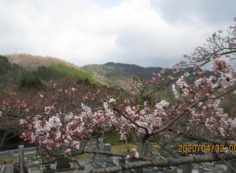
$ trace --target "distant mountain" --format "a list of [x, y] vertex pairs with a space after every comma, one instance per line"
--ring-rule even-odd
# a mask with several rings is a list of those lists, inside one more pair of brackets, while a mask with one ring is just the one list
[[81, 68], [87, 71], [91, 72], [95, 74], [103, 77], [108, 80], [108, 83], [115, 86], [119, 86], [125, 89], [130, 89], [130, 84], [134, 76], [139, 78], [144, 79], [150, 78], [153, 73], [157, 73], [161, 71], [162, 68], [158, 67], [143, 67], [136, 65], [132, 64], [128, 64], [118, 63], [108, 62], [108, 63], [101, 65], [87, 65]]
[[83, 68], [83, 69], [97, 73], [102, 76], [110, 77], [124, 75], [126, 76], [135, 75], [137, 76], [145, 79], [150, 77], [153, 74], [151, 73], [161, 72], [159, 71], [163, 68], [157, 67], [143, 67], [133, 64], [126, 64], [120, 63], [108, 62], [108, 63], [101, 65], [87, 65], [81, 68]]
[[[150, 77], [154, 73], [158, 73], [163, 68], [157, 67], [147, 67], [147, 68], [132, 64], [126, 64], [109, 62], [105, 64], [101, 65], [87, 65], [83, 67], [80, 67], [57, 58], [49, 57], [35, 56], [27, 54], [14, 54], [12, 55], [6, 55], [8, 61], [8, 67], [13, 66], [18, 67], [13, 70], [13, 68], [9, 69], [13, 75], [14, 73], [16, 78], [14, 86], [23, 78], [27, 79], [28, 78], [33, 79], [38, 81], [38, 83], [41, 79], [43, 83], [52, 80], [59, 80], [65, 78], [70, 78], [77, 82], [88, 82], [92, 84], [100, 85], [104, 85], [129, 90], [131, 89], [130, 84], [134, 76], [142, 79], [146, 79]], [[15, 73], [17, 69], [21, 71], [19, 74]], [[2, 81], [1, 78], [5, 78], [0, 74], [0, 82]], [[13, 77], [8, 78], [13, 80]], [[22, 73], [25, 75], [19, 75]]]
[[[17, 80], [11, 82], [9, 81], [9, 84], [13, 84], [13, 82], [15, 87], [16, 85], [21, 86], [21, 81], [28, 83], [26, 84], [34, 85], [40, 81], [46, 83], [51, 80], [60, 80], [64, 78], [69, 78], [73, 80], [78, 83], [89, 83], [95, 85], [108, 85], [103, 79], [98, 76], [93, 75], [93, 74], [82, 69], [77, 66], [56, 58], [48, 57], [35, 56], [26, 54], [20, 54], [18, 55], [7, 55], [0, 58], [5, 64], [1, 66], [6, 66], [10, 74], [14, 74], [17, 69], [21, 69], [21, 73], [16, 73], [15, 77]], [[10, 80], [12, 77], [0, 74], [0, 83], [4, 83], [1, 78], [9, 79]], [[9, 68], [14, 66], [18, 68]], [[22, 85], [25, 86], [25, 84]]]

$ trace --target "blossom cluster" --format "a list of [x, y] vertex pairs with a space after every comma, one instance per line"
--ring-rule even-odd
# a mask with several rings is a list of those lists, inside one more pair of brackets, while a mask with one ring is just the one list
[[[67, 114], [59, 113], [55, 115], [48, 118], [44, 116], [37, 115], [33, 117], [29, 117], [26, 119], [21, 119], [20, 124], [27, 130], [22, 133], [21, 137], [26, 141], [31, 143], [35, 143], [41, 148], [50, 150], [50, 149], [62, 147], [72, 147], [78, 150], [80, 149], [80, 141], [88, 138], [94, 133], [98, 130], [104, 129], [110, 126], [110, 117], [108, 117], [103, 110], [99, 110], [94, 112], [91, 111], [91, 108], [86, 106], [83, 103], [81, 106], [82, 110], [79, 115], [75, 115], [71, 112]], [[66, 154], [70, 153], [67, 148], [65, 151]], [[49, 111], [46, 108], [45, 111]]]
[[117, 116], [113, 113], [112, 119], [112, 123], [117, 129], [119, 131], [121, 140], [127, 140], [130, 134], [135, 134], [135, 135], [140, 137], [144, 135], [150, 134], [156, 129], [160, 128], [167, 119], [167, 114], [165, 111], [169, 105], [168, 101], [163, 100], [156, 104], [156, 105], [154, 109], [150, 109], [149, 107], [145, 106], [145, 107], [141, 109], [138, 107], [132, 106], [134, 107], [128, 106], [126, 107], [124, 112], [124, 116]]

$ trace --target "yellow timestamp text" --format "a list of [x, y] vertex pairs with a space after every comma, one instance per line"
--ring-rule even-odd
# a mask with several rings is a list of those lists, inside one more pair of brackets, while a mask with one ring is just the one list
[[178, 152], [181, 153], [206, 153], [215, 152], [219, 153], [230, 152], [236, 152], [236, 144], [230, 144], [226, 146], [223, 144], [179, 144], [178, 147]]

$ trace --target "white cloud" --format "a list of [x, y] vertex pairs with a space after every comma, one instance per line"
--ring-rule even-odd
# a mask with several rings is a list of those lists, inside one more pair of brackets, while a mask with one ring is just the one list
[[30, 0], [14, 1], [0, 0], [0, 54], [6, 54], [15, 53], [16, 49], [18, 53], [27, 53], [59, 57], [79, 65], [83, 65], [91, 63], [103, 63], [110, 61], [133, 63], [148, 66], [159, 66], [157, 65], [167, 66], [167, 63], [177, 61], [184, 53], [188, 53], [192, 51], [194, 47], [201, 45], [208, 35], [220, 28], [202, 22], [199, 18], [195, 17], [187, 22], [178, 22], [172, 23], [164, 19], [152, 3], [151, 0], [121, 0], [113, 5], [107, 6], [87, 0]]

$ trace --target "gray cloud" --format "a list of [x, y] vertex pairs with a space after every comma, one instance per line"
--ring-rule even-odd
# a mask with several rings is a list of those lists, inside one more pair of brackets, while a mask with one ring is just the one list
[[208, 36], [213, 32], [219, 29], [223, 29], [232, 23], [232, 18], [234, 11], [235, 2], [231, 0], [222, 1], [218, 0], [211, 0], [207, 1], [203, 0], [193, 0], [191, 5], [188, 0], [171, 1], [167, 0], [108, 0], [101, 1], [97, 0], [51, 0], [45, 1], [41, 0], [23, 0], [19, 1], [15, 0], [0, 0], [0, 54], [25, 53], [40, 55], [55, 56], [80, 65], [95, 63], [103, 63], [111, 61], [136, 64], [146, 66], [171, 66], [181, 58], [184, 53], [191, 53], [196, 46], [202, 45]]
[[206, 23], [215, 24], [227, 23], [232, 22], [233, 18], [236, 17], [235, 9], [236, 5], [236, 1], [234, 0], [180, 0], [176, 1], [170, 0], [151, 0], [154, 7], [164, 18], [171, 21], [172, 22], [177, 21], [181, 21], [192, 20], [192, 18], [198, 18]]

